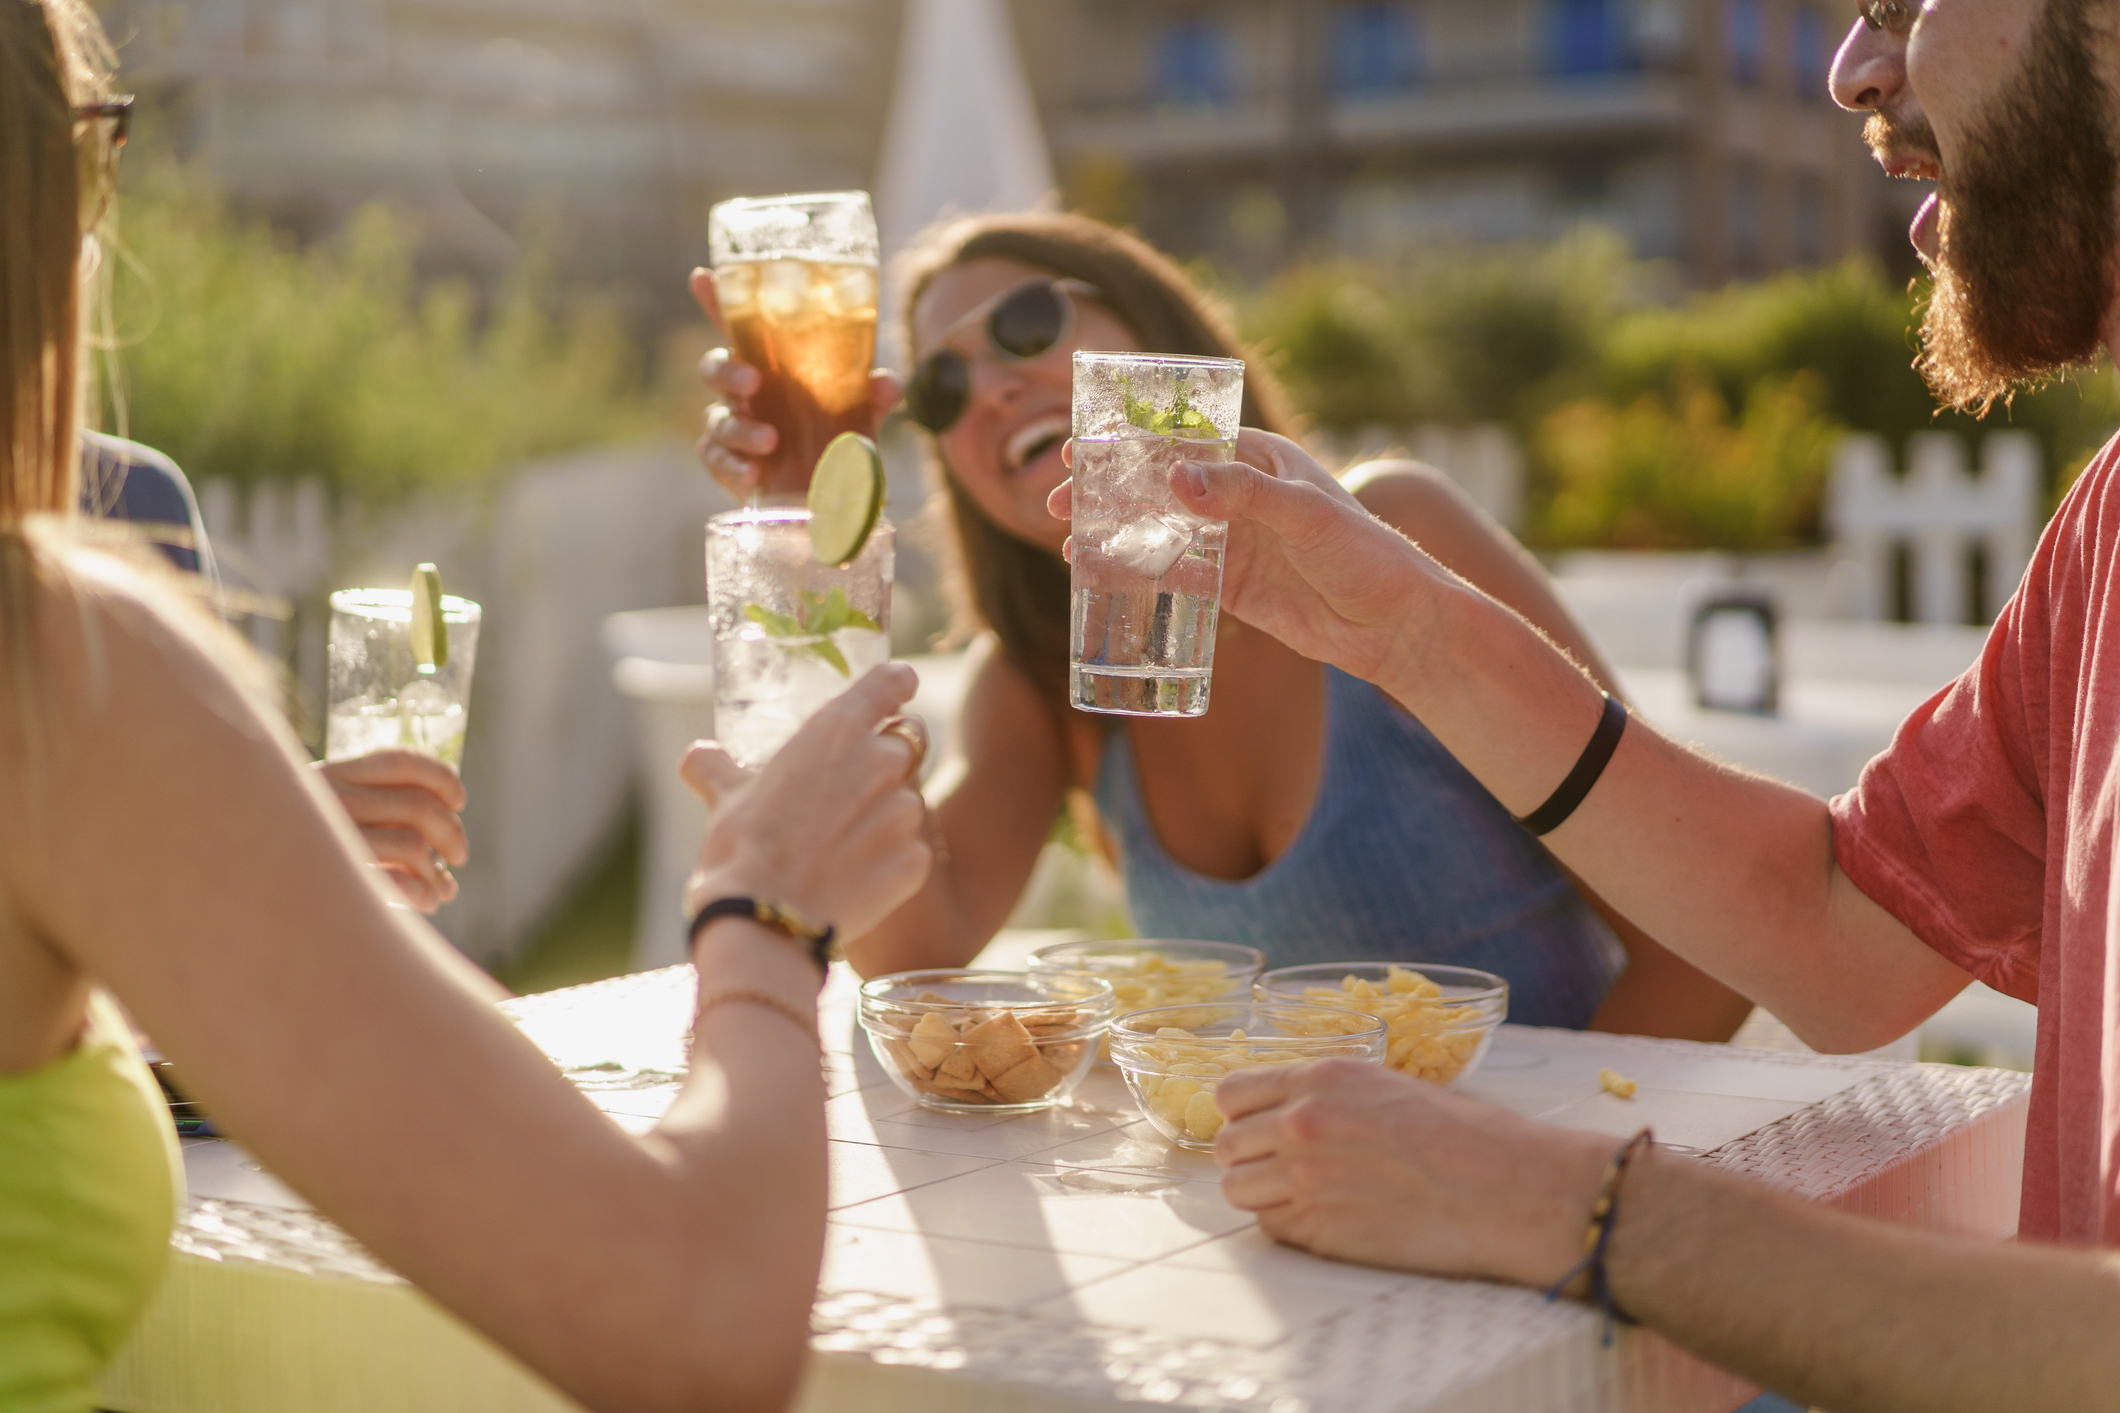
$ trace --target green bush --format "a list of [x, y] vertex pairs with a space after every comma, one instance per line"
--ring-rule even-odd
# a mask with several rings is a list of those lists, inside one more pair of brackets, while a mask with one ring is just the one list
[[240, 482], [316, 476], [345, 497], [380, 503], [419, 488], [466, 484], [532, 457], [641, 435], [655, 426], [635, 344], [608, 306], [562, 296], [538, 244], [484, 312], [467, 284], [448, 280], [423, 288], [413, 269], [416, 232], [410, 222], [378, 206], [360, 211], [341, 239], [300, 250], [262, 222], [239, 219], [208, 187], [173, 162], [130, 173], [120, 204], [124, 253], [113, 283], [127, 433], [169, 453], [196, 478], [225, 477]]
[[2039, 438], [2050, 483], [2059, 486], [2120, 423], [2120, 401], [2110, 369], [2048, 383], [1981, 421], [1939, 411], [1913, 366], [1922, 290], [1896, 291], [1874, 267], [1860, 262], [1659, 302], [1669, 272], [1624, 259], [1610, 240], [1582, 237], [1542, 250], [1437, 253], [1388, 270], [1332, 265], [1294, 270], [1240, 305], [1247, 335], [1276, 360], [1300, 406], [1317, 424], [1339, 433], [1380, 424], [1503, 422], [1530, 451], [1526, 538], [1549, 545], [1621, 544], [1747, 548], [1815, 539], [1827, 450], [1841, 430], [1876, 432], [1897, 448], [1915, 431], [2023, 427]]
[[1623, 406], [1593, 397], [1562, 405], [1547, 414], [1540, 425], [1536, 451], [1553, 478], [1541, 525], [1544, 537], [1555, 543], [1633, 548], [1717, 547], [1742, 550], [1778, 549], [1815, 538], [1831, 449], [1840, 431], [1819, 413], [1821, 379], [1806, 371], [1793, 376], [1763, 378], [1754, 384], [1736, 420], [1719, 392], [1698, 383], [1670, 398], [1652, 391]]

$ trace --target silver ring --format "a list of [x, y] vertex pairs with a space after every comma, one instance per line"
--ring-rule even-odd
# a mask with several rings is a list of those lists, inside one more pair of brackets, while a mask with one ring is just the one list
[[908, 773], [908, 779], [917, 779], [926, 759], [929, 748], [929, 735], [924, 722], [918, 715], [900, 714], [885, 719], [877, 728], [877, 734], [896, 736], [905, 742], [911, 752], [911, 761]]

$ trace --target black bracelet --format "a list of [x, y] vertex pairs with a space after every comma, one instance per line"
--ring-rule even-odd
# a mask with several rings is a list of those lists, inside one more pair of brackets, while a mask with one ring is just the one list
[[812, 928], [795, 912], [787, 907], [749, 897], [733, 896], [714, 900], [697, 911], [688, 923], [688, 946], [696, 946], [700, 934], [711, 922], [724, 917], [741, 917], [803, 943], [808, 956], [822, 977], [828, 975], [831, 961], [836, 959], [836, 929], [828, 925], [821, 929]]
[[1586, 1232], [1584, 1257], [1544, 1293], [1548, 1303], [1559, 1299], [1566, 1287], [1586, 1271], [1589, 1275], [1592, 1299], [1603, 1316], [1603, 1346], [1611, 1346], [1615, 1324], [1635, 1325], [1639, 1323], [1619, 1307], [1611, 1290], [1606, 1259], [1611, 1234], [1616, 1225], [1621, 1184], [1635, 1150], [1653, 1144], [1653, 1134], [1646, 1126], [1621, 1145], [1607, 1164]]
[[1607, 694], [1599, 724], [1572, 770], [1548, 799], [1531, 813], [1517, 818], [1516, 822], [1536, 836], [1548, 834], [1571, 816], [1600, 777], [1615, 750], [1627, 723], [1628, 713], [1621, 699]]

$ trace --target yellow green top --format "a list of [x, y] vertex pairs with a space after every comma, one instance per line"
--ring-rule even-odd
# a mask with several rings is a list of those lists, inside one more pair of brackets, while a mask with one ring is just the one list
[[99, 992], [91, 1000], [87, 1033], [72, 1053], [36, 1071], [0, 1077], [0, 1408], [10, 1413], [81, 1413], [94, 1407], [93, 1379], [121, 1344], [162, 1277], [182, 1186], [181, 1162], [166, 1106], [114, 1005]]

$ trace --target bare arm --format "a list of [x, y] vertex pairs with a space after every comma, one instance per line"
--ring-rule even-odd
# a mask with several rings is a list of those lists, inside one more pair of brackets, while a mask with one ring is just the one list
[[[603, 1118], [441, 958], [445, 944], [423, 924], [392, 909], [352, 827], [281, 728], [234, 688], [199, 642], [135, 598], [121, 579], [89, 594], [84, 611], [101, 661], [91, 664], [76, 606], [50, 593], [39, 682], [52, 723], [40, 789], [25, 791], [21, 759], [2, 758], [0, 883], [27, 928], [121, 997], [229, 1126], [273, 1169], [397, 1269], [576, 1398], [595, 1408], [779, 1408], [795, 1387], [821, 1243], [825, 1186], [821, 1094], [813, 1041], [786, 1018], [758, 1005], [721, 1005], [702, 1017], [687, 1088], [657, 1131], [634, 1139]], [[810, 722], [793, 750], [716, 814], [699, 887], [780, 898], [817, 917], [861, 925], [911, 892], [926, 864], [904, 743], [872, 734], [875, 722], [910, 696], [911, 672], [880, 668]], [[745, 921], [709, 927], [696, 954], [704, 991], [755, 988], [802, 1012], [815, 995], [816, 974], [788, 942]]]
[[[1516, 614], [1581, 667], [1603, 691], [1618, 693], [1617, 680], [1553, 590], [1550, 579], [1528, 552], [1439, 473], [1413, 462], [1367, 462], [1341, 479], [1368, 512], [1400, 532], [1445, 569]], [[1752, 1008], [1749, 1000], [1665, 948], [1577, 878], [1574, 882], [1611, 928], [1627, 953], [1628, 964], [1591, 1021], [1591, 1029], [1722, 1042], [1734, 1034]]]
[[[2120, 1408], [2120, 1256], [1925, 1233], [1831, 1211], [1653, 1149], [1636, 1154], [1625, 1178], [1607, 1265], [1619, 1307], [1715, 1364], [1838, 1413], [1982, 1413], [2001, 1408], [2037, 1413]], [[1232, 1117], [1216, 1141], [1228, 1198], [1256, 1212], [1269, 1235], [1327, 1256], [1405, 1269], [1548, 1286], [1575, 1264], [1612, 1138], [1541, 1126], [1482, 1103], [1370, 1066], [1329, 1062], [1296, 1070], [1243, 1072], [1224, 1081], [1217, 1100]]]
[[[1826, 804], [1801, 790], [1728, 766], [1671, 742], [1637, 719], [1585, 803], [1545, 841], [1559, 859], [1652, 936], [1724, 984], [1765, 1004], [1817, 1049], [1860, 1051], [1902, 1035], [1964, 987], [1969, 979], [1853, 886], [1834, 863]], [[1224, 606], [1308, 654], [1376, 683], [1404, 704], [1514, 813], [1534, 809], [1568, 773], [1592, 733], [1600, 707], [1597, 686], [1525, 618], [1482, 594], [1374, 518], [1290, 441], [1246, 431], [1239, 452], [1271, 475], [1242, 462], [1174, 470], [1173, 486], [1196, 512], [1232, 521]]]
[[938, 844], [936, 863], [921, 891], [872, 930], [846, 944], [848, 959], [865, 977], [918, 968], [963, 966], [994, 936], [1018, 900], [1064, 802], [1069, 773], [1065, 752], [1051, 706], [988, 638], [975, 645], [971, 681], [948, 754], [928, 787]]

